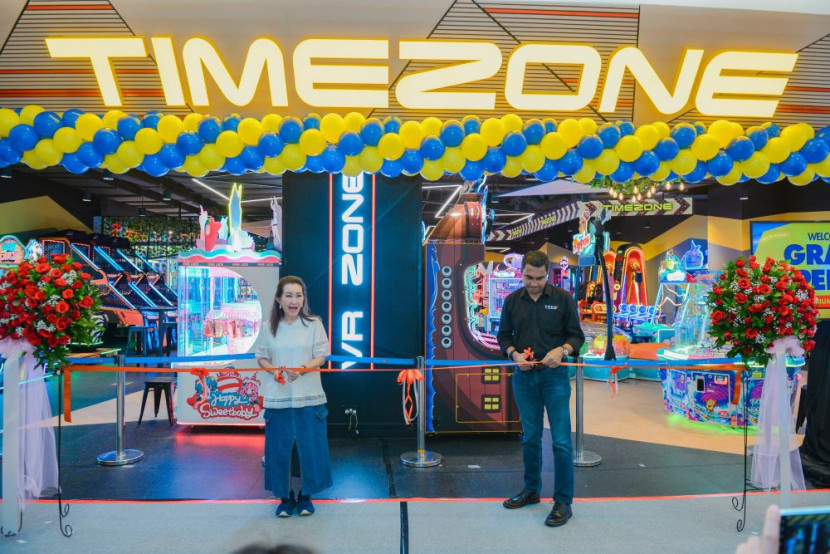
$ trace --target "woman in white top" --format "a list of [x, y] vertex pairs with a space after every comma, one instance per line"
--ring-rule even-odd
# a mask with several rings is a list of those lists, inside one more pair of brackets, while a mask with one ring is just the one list
[[[281, 499], [275, 515], [288, 518], [296, 509], [301, 516], [314, 513], [311, 495], [331, 486], [332, 482], [327, 435], [327, 418], [326, 397], [321, 384], [320, 373], [312, 371], [297, 372], [287, 368], [320, 368], [325, 362], [325, 358], [330, 352], [328, 337], [319, 317], [309, 315], [306, 284], [298, 277], [286, 276], [279, 281], [270, 319], [270, 332], [262, 333], [256, 349], [257, 361], [260, 367], [270, 370], [275, 379], [266, 381], [262, 390], [265, 413], [265, 487]], [[291, 483], [291, 476], [300, 477], [302, 485], [296, 498]]]

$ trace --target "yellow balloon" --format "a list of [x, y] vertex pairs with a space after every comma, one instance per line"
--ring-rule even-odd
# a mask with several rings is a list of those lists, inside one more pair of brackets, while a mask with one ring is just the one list
[[509, 113], [501, 117], [501, 122], [503, 123], [505, 130], [505, 134], [510, 132], [517, 131], [521, 131], [523, 127], [523, 122], [521, 118], [517, 115], [513, 113]]
[[264, 171], [272, 175], [279, 175], [285, 172], [286, 168], [282, 163], [278, 155], [275, 157], [266, 157], [263, 165]]
[[502, 169], [501, 174], [506, 177], [511, 178], [516, 177], [521, 174], [523, 168], [520, 157], [515, 157], [507, 156], [505, 167]]
[[237, 131], [240, 137], [246, 145], [257, 145], [262, 132], [262, 125], [256, 118], [244, 118], [239, 124]]
[[316, 156], [322, 153], [326, 147], [326, 141], [321, 131], [316, 129], [307, 129], [300, 135], [299, 143], [301, 150], [308, 156]]
[[25, 151], [22, 156], [22, 161], [27, 165], [33, 169], [37, 169], [37, 170], [46, 168], [47, 166], [44, 162], [39, 159], [35, 153], [35, 149], [30, 149], [32, 150]]
[[157, 153], [163, 147], [163, 142], [157, 131], [155, 129], [143, 128], [136, 132], [134, 139], [135, 143], [139, 151], [146, 155], [152, 155]]
[[421, 124], [424, 130], [426, 136], [438, 136], [442, 128], [442, 121], [436, 117], [428, 117], [423, 120]]
[[590, 136], [596, 134], [597, 126], [596, 122], [592, 119], [588, 118], [579, 118], [578, 122], [581, 128], [583, 136]]
[[812, 167], [817, 174], [822, 177], [830, 177], [830, 157], [827, 157], [821, 162], [814, 164], [809, 164], [809, 167]]
[[360, 175], [363, 171], [360, 163], [359, 156], [346, 156], [344, 166], [342, 170], [342, 174], [349, 177], [356, 177]]
[[398, 133], [402, 141], [405, 148], [410, 149], [419, 149], [422, 141], [425, 136], [423, 128], [419, 122], [415, 121], [406, 121], [401, 127]]
[[82, 141], [78, 133], [75, 129], [67, 127], [60, 127], [55, 133], [53, 137], [53, 142], [57, 151], [64, 153], [75, 153], [82, 143]]
[[121, 174], [128, 172], [131, 168], [125, 164], [121, 160], [117, 155], [117, 152], [109, 155], [105, 156], [104, 165], [103, 163], [102, 167], [111, 171], [112, 173]]
[[123, 141], [119, 146], [116, 152], [116, 155], [123, 164], [129, 168], [134, 168], [142, 163], [144, 156], [138, 149], [134, 141]]
[[816, 177], [815, 171], [812, 168], [808, 167], [804, 172], [797, 176], [791, 176], [787, 178], [791, 183], [795, 185], [802, 186], [806, 185], [813, 181]]
[[545, 157], [553, 160], [557, 160], [563, 157], [567, 151], [568, 147], [564, 138], [559, 132], [552, 132], [545, 135], [541, 141], [540, 146]]
[[93, 140], [95, 133], [103, 127], [103, 123], [99, 117], [93, 114], [86, 113], [79, 116], [75, 123], [75, 127], [79, 134], [82, 140], [89, 142]]
[[461, 151], [468, 160], [475, 161], [481, 160], [487, 154], [487, 145], [484, 138], [479, 133], [474, 133], [466, 136], [464, 138], [461, 145]]
[[691, 172], [696, 168], [697, 160], [689, 149], [681, 149], [673, 160], [669, 160], [669, 165], [673, 171], [679, 175], [685, 175]]
[[194, 177], [201, 177], [207, 175], [208, 170], [201, 162], [198, 155], [191, 155], [186, 157], [184, 168], [186, 172], [190, 175]]
[[808, 135], [803, 126], [795, 125], [791, 125], [784, 128], [781, 132], [780, 138], [784, 140], [792, 152], [799, 150], [802, 148], [808, 139]]
[[244, 148], [244, 144], [242, 140], [236, 132], [228, 130], [220, 133], [216, 140], [217, 151], [223, 156], [228, 157], [234, 157], [240, 154]]
[[282, 119], [281, 115], [273, 114], [268, 114], [262, 118], [261, 123], [264, 132], [278, 132]]
[[7, 108], [0, 108], [0, 138], [7, 137], [11, 129], [15, 126], [20, 123], [20, 118], [18, 114], [12, 110]]
[[534, 173], [542, 168], [545, 162], [545, 157], [540, 147], [535, 145], [529, 145], [525, 150], [520, 157], [523, 169], [530, 173]]
[[780, 163], [787, 159], [791, 152], [787, 141], [781, 137], [775, 137], [770, 139], [761, 152], [765, 154], [772, 163]]
[[298, 144], [286, 144], [280, 156], [281, 161], [287, 170], [292, 171], [296, 171], [305, 165], [306, 161], [306, 156], [303, 152]]
[[30, 125], [34, 125], [34, 118], [41, 112], [45, 111], [43, 107], [36, 105], [27, 105], [21, 109], [20, 114], [20, 119], [22, 123]]
[[582, 168], [578, 172], [574, 174], [574, 179], [581, 183], [588, 183], [592, 181], [595, 177], [596, 173], [595, 160], [584, 160]]
[[582, 128], [578, 121], [574, 119], [566, 119], [560, 123], [557, 131], [565, 141], [566, 146], [569, 148], [576, 146], [583, 135]]
[[660, 138], [658, 131], [653, 125], [646, 124], [637, 128], [634, 134], [637, 138], [639, 138], [645, 150], [649, 150], [655, 147]]
[[720, 148], [720, 144], [717, 138], [707, 133], [705, 133], [696, 137], [691, 147], [691, 151], [698, 160], [707, 161], [716, 156]]
[[651, 181], [657, 182], [665, 180], [671, 172], [671, 168], [668, 162], [664, 161], [661, 161], [658, 168], [650, 177]]
[[613, 149], [604, 149], [600, 155], [593, 162], [596, 171], [603, 175], [609, 175], [619, 168], [620, 161], [619, 157]]
[[435, 181], [440, 179], [444, 174], [444, 166], [441, 160], [425, 160], [420, 173], [423, 178], [430, 181]]
[[488, 118], [481, 125], [480, 133], [487, 146], [498, 146], [502, 141], [506, 132], [506, 128], [502, 120], [498, 118]]
[[327, 141], [332, 144], [336, 144], [339, 140], [340, 136], [345, 132], [346, 128], [343, 118], [339, 114], [333, 113], [328, 113], [320, 120], [320, 129]]
[[384, 161], [382, 156], [381, 156], [377, 147], [366, 146], [359, 155], [359, 162], [364, 172], [373, 174], [380, 171]]
[[183, 122], [176, 115], [164, 115], [159, 121], [157, 127], [158, 132], [163, 141], [167, 143], [175, 143], [180, 133], [183, 131], [184, 127]]
[[738, 123], [736, 122], [731, 122], [731, 124], [733, 128], [733, 134], [735, 138], [740, 137], [745, 135], [744, 130], [742, 126]]
[[186, 115], [183, 121], [184, 130], [192, 132], [197, 132], [199, 124], [203, 118], [203, 115], [198, 113], [191, 113]]
[[806, 135], [808, 141], [809, 140], [815, 137], [815, 131], [813, 127], [809, 124], [803, 121], [802, 123], [795, 124], [802, 129]]
[[620, 139], [615, 148], [620, 160], [627, 162], [633, 162], [639, 158], [643, 151], [643, 145], [638, 137], [631, 135], [626, 135]]
[[726, 148], [732, 140], [736, 137], [734, 128], [730, 122], [725, 120], [717, 120], [709, 126], [708, 133], [709, 134], [718, 140], [720, 148]]
[[205, 144], [202, 148], [198, 155], [199, 160], [203, 166], [209, 170], [218, 170], [223, 166], [226, 160], [225, 156], [220, 154], [216, 145], [214, 144]]
[[739, 162], [735, 162], [731, 171], [727, 175], [717, 178], [717, 181], [722, 184], [728, 186], [733, 185], [739, 181], [743, 173], [742, 170], [742, 164]]
[[443, 156], [441, 160], [443, 166], [448, 173], [458, 173], [464, 166], [466, 161], [460, 147], [453, 147], [451, 148], [446, 148]]
[[349, 112], [343, 119], [346, 130], [349, 131], [358, 132], [359, 133], [362, 127], [365, 122], [365, 117], [363, 114], [356, 112]]
[[105, 127], [110, 129], [117, 130], [118, 123], [121, 118], [126, 117], [126, 115], [123, 111], [119, 110], [110, 110], [104, 114], [102, 120]]
[[61, 161], [63, 154], [55, 148], [54, 144], [52, 139], [45, 138], [38, 141], [34, 148], [35, 156], [48, 166], [52, 166], [57, 165]]
[[390, 133], [386, 133], [381, 138], [378, 144], [378, 149], [383, 158], [394, 161], [400, 158], [403, 154], [405, 149], [401, 138], [398, 134]]
[[743, 174], [752, 179], [755, 179], [766, 174], [770, 167], [770, 160], [764, 153], [755, 151], [747, 160], [742, 161], [742, 166]]
[[657, 131], [660, 139], [666, 138], [670, 136], [670, 127], [665, 122], [661, 121], [657, 121], [651, 124]]

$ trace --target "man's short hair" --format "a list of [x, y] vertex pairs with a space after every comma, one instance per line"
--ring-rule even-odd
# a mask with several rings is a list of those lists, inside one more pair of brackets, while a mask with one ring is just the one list
[[535, 250], [526, 253], [522, 259], [521, 269], [524, 270], [525, 266], [530, 265], [534, 267], [541, 267], [547, 269], [549, 262], [548, 256], [543, 251]]

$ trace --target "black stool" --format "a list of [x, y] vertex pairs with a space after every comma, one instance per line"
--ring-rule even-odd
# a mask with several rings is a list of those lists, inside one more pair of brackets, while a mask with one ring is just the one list
[[154, 415], [158, 416], [162, 392], [165, 393], [169, 424], [173, 426], [172, 388], [176, 381], [176, 377], [172, 375], [164, 375], [156, 377], [150, 377], [145, 380], [145, 384], [138, 424], [139, 426], [142, 420], [148, 393], [152, 389], [154, 393]]
[[[141, 353], [146, 356], [152, 348], [151, 344], [156, 344], [158, 340], [157, 328], [153, 325], [139, 325], [137, 326], [131, 326], [129, 329], [126, 347], [125, 350], [126, 354], [134, 354]], [[134, 348], [130, 348], [134, 342]]]
[[796, 433], [800, 429], [806, 418], [807, 410], [807, 385], [803, 385], [801, 388], [795, 428]]

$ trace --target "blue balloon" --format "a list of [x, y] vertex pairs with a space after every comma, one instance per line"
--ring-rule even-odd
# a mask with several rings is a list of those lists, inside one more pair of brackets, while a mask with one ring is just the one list
[[307, 156], [306, 161], [306, 170], [313, 173], [321, 173], [325, 171], [323, 164], [322, 155], [318, 155], [316, 156]]
[[721, 177], [731, 172], [734, 165], [733, 159], [725, 151], [720, 150], [716, 156], [715, 156], [707, 162], [707, 172], [713, 177]]
[[301, 122], [296, 117], [286, 117], [281, 122], [279, 128], [279, 137], [287, 144], [295, 144], [299, 142], [303, 129]]
[[222, 131], [237, 131], [240, 122], [240, 118], [236, 116], [232, 115], [226, 117], [222, 122]]
[[439, 136], [446, 147], [459, 147], [465, 136], [464, 128], [457, 122], [448, 122], [444, 124]]
[[140, 167], [146, 173], [154, 177], [160, 177], [166, 174], [170, 170], [161, 160], [160, 156], [157, 154], [152, 155], [145, 155], [142, 163]]
[[782, 173], [788, 176], [795, 176], [799, 175], [805, 171], [807, 167], [807, 161], [801, 153], [798, 152], [794, 152], [789, 155], [787, 159], [780, 163], [779, 167]]
[[212, 117], [210, 118], [206, 118], [201, 120], [198, 125], [198, 130], [199, 134], [205, 143], [214, 143], [219, 135], [222, 131], [222, 128], [218, 119]]
[[633, 176], [635, 170], [633, 163], [629, 162], [620, 161], [620, 165], [618, 167], [609, 177], [614, 181], [620, 183], [624, 183], [629, 181]]
[[647, 177], [651, 175], [658, 170], [660, 163], [659, 157], [651, 150], [645, 150], [638, 159], [633, 162], [635, 171], [642, 176]]
[[444, 155], [445, 147], [438, 137], [426, 137], [422, 142], [419, 151], [422, 157], [426, 160], [434, 161], [439, 159]]
[[402, 123], [400, 119], [396, 117], [387, 117], [384, 121], [384, 129], [385, 133], [398, 133], [402, 125]]
[[480, 120], [476, 118], [467, 118], [462, 124], [466, 135], [475, 133], [479, 133], [480, 129]]
[[492, 173], [498, 173], [506, 166], [506, 156], [500, 148], [496, 147], [490, 147], [482, 160], [484, 169]]
[[163, 145], [158, 154], [159, 158], [164, 165], [170, 169], [176, 169], [183, 166], [185, 162], [185, 156], [178, 148], [176, 144], [169, 143]]
[[691, 183], [696, 183], [701, 181], [706, 178], [707, 172], [707, 166], [705, 162], [698, 160], [698, 161], [694, 169], [689, 173], [683, 177], [684, 181]]
[[324, 170], [329, 173], [337, 173], [341, 172], [345, 164], [345, 156], [336, 146], [330, 145], [321, 154]]
[[402, 167], [400, 159], [398, 160], [384, 160], [381, 170], [381, 172], [384, 176], [392, 178], [397, 177], [402, 173]]
[[559, 169], [565, 176], [571, 176], [578, 172], [583, 167], [583, 159], [574, 148], [568, 150], [562, 158], [558, 161]]
[[654, 152], [662, 162], [674, 159], [677, 155], [680, 149], [678, 143], [672, 138], [665, 138], [660, 140], [654, 148]]
[[614, 125], [610, 123], [604, 123], [599, 129], [597, 133], [600, 139], [602, 140], [604, 148], [614, 148], [621, 138], [620, 130]]
[[767, 172], [762, 176], [757, 178], [756, 181], [765, 185], [772, 184], [778, 181], [781, 175], [781, 172], [778, 164], [771, 163], [769, 168]]
[[365, 145], [370, 146], [377, 146], [384, 133], [382, 125], [376, 121], [368, 121], [361, 126], [360, 137]]
[[770, 138], [774, 138], [780, 136], [780, 129], [776, 124], [772, 123], [766, 127], [766, 130]]
[[157, 113], [153, 112], [146, 114], [142, 119], [142, 127], [145, 128], [157, 129], [158, 123], [162, 116]]
[[95, 168], [100, 167], [104, 160], [104, 156], [97, 152], [92, 143], [88, 142], [83, 142], [76, 152], [78, 158], [86, 167]]
[[557, 124], [555, 120], [549, 119], [545, 119], [544, 122], [545, 132], [548, 133], [555, 132], [557, 128]]
[[351, 131], [347, 131], [341, 135], [337, 147], [345, 156], [355, 156], [361, 153], [363, 146], [363, 142], [358, 133]]
[[668, 181], [673, 181], [677, 179], [678, 179], [679, 176], [673, 171], [670, 171], [669, 175], [667, 176], [665, 180]]
[[756, 151], [762, 150], [766, 145], [768, 143], [769, 137], [768, 133], [766, 129], [761, 128], [752, 131], [748, 136], [753, 143]]
[[81, 161], [76, 153], [64, 153], [61, 160], [61, 164], [68, 172], [75, 174], [82, 174], [88, 171], [89, 167]]
[[820, 138], [816, 137], [807, 141], [800, 151], [808, 163], [818, 163], [824, 160], [830, 152], [830, 145]]
[[742, 174], [739, 178], [738, 181], [738, 183], [742, 183], [746, 182], [750, 180], [750, 178]]
[[423, 159], [417, 150], [407, 149], [400, 159], [402, 171], [407, 174], [413, 175], [419, 172], [423, 166]]
[[696, 138], [697, 134], [695, 127], [687, 123], [682, 123], [672, 128], [670, 135], [681, 149], [690, 147]]
[[484, 172], [484, 169], [482, 161], [477, 161], [467, 160], [464, 166], [459, 172], [459, 175], [466, 181], [476, 181], [482, 177]]
[[74, 128], [78, 117], [84, 113], [82, 110], [76, 109], [70, 109], [63, 113], [61, 120], [62, 126]]
[[10, 130], [8, 139], [9, 138], [13, 147], [22, 152], [29, 150], [35, 147], [40, 137], [33, 127], [27, 124], [21, 124], [16, 125]]
[[261, 168], [264, 163], [264, 158], [257, 148], [251, 145], [246, 145], [243, 149], [239, 156], [246, 168], [255, 171]]
[[511, 132], [503, 139], [502, 148], [503, 152], [508, 156], [515, 157], [521, 155], [525, 150], [527, 146], [527, 142], [525, 138], [521, 133], [515, 132]]
[[243, 160], [240, 153], [240, 155], [233, 157], [227, 158], [225, 162], [224, 167], [225, 171], [231, 174], [236, 175], [241, 175], [245, 173], [247, 169]]
[[539, 120], [533, 119], [524, 124], [522, 132], [526, 139], [528, 145], [538, 145], [541, 141], [545, 134], [545, 127]]
[[603, 142], [598, 136], [594, 135], [592, 136], [583, 137], [579, 142], [577, 150], [584, 159], [596, 159], [603, 151]]
[[45, 111], [36, 115], [33, 122], [33, 127], [40, 137], [47, 138], [51, 138], [54, 134], [61, 126], [61, 118], [56, 113], [49, 111]]
[[21, 152], [13, 146], [11, 140], [7, 138], [0, 139], [0, 161], [9, 164], [14, 164], [19, 162], [22, 158], [22, 152]]
[[303, 125], [303, 130], [314, 129], [320, 129], [320, 118], [316, 116], [309, 115], [304, 117], [302, 121]]
[[829, 144], [830, 144], [830, 126], [826, 126], [818, 132], [816, 134], [816, 138], [823, 140]]
[[622, 136], [633, 135], [635, 131], [635, 129], [632, 123], [627, 121], [621, 121], [623, 122], [618, 122], [617, 126]]
[[726, 150], [727, 152], [734, 161], [744, 161], [750, 158], [755, 151], [755, 146], [753, 141], [747, 137], [737, 137], [731, 141]]
[[195, 132], [187, 132], [187, 131], [179, 134], [177, 138], [176, 143], [180, 151], [186, 155], [193, 155], [198, 154], [202, 149], [204, 144], [200, 135]]
[[138, 130], [142, 129], [142, 124], [141, 119], [134, 115], [128, 115], [118, 120], [117, 129], [120, 135], [126, 140], [133, 140]]
[[547, 159], [541, 169], [537, 171], [535, 175], [538, 180], [545, 181], [552, 181], [556, 179], [560, 170], [558, 164], [555, 160]]
[[104, 128], [100, 129], [94, 134], [92, 143], [96, 150], [104, 156], [115, 153], [122, 141], [120, 136], [115, 130]]
[[279, 155], [282, 151], [284, 147], [284, 143], [278, 134], [271, 132], [265, 133], [260, 136], [258, 144], [258, 150], [263, 157], [274, 157]]
[[699, 122], [695, 122], [693, 125], [698, 136], [706, 133], [707, 132], [707, 128], [704, 124]]

